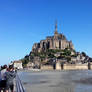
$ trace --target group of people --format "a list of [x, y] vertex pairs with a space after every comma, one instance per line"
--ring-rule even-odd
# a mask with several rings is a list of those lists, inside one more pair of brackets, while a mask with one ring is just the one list
[[14, 92], [14, 79], [16, 76], [16, 72], [13, 67], [13, 65], [9, 65], [9, 67], [6, 66], [8, 65], [5, 65], [1, 67], [0, 72], [0, 92], [3, 90], [3, 92], [9, 92], [10, 89], [12, 91], [10, 92]]

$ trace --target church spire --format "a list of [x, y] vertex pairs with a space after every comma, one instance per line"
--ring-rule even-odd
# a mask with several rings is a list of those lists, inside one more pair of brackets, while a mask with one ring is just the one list
[[55, 30], [54, 34], [58, 34], [57, 27], [57, 21], [56, 19], [55, 26]]

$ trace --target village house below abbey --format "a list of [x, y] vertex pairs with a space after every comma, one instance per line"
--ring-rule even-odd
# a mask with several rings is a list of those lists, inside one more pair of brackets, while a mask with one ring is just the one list
[[46, 51], [48, 49], [58, 49], [62, 50], [66, 48], [73, 49], [74, 49], [74, 47], [72, 41], [68, 41], [64, 35], [60, 33], [58, 33], [57, 26], [57, 22], [55, 25], [55, 29], [54, 36], [50, 36], [46, 37], [46, 39], [45, 40], [41, 40], [40, 43], [35, 43], [32, 48], [32, 52], [39, 52]]

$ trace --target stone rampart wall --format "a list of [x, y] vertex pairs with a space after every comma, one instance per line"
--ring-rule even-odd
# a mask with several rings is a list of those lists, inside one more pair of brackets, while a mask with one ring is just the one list
[[[56, 70], [84, 70], [88, 70], [88, 64], [65, 64], [63, 65], [63, 69], [61, 68], [61, 64], [59, 63], [57, 63], [56, 66]], [[44, 65], [40, 67], [42, 68], [40, 69], [45, 70], [53, 70], [53, 66], [49, 65]], [[90, 66], [90, 69], [92, 69], [92, 63]]]
[[42, 65], [41, 68], [41, 70], [53, 70], [53, 66], [49, 65]]
[[73, 64], [75, 65], [71, 64], [65, 64], [63, 67], [64, 70], [87, 70], [88, 68], [88, 64]]

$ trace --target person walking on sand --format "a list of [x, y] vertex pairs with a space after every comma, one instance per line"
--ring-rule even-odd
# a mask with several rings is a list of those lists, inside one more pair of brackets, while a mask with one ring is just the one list
[[16, 72], [14, 70], [13, 65], [9, 65], [9, 69], [7, 73], [6, 71], [6, 92], [10, 92], [9, 91], [10, 88], [11, 92], [14, 92], [14, 79], [16, 76]]

